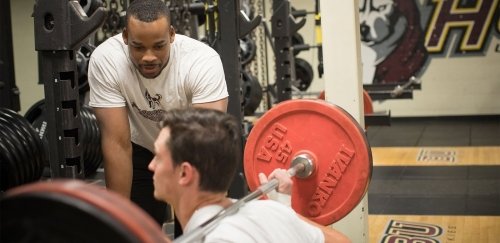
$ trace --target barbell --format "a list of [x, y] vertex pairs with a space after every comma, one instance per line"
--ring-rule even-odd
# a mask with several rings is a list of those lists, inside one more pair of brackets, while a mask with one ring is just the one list
[[[244, 164], [245, 174], [251, 193], [234, 203], [211, 218], [189, 233], [178, 238], [173, 242], [190, 242], [201, 238], [215, 227], [220, 220], [234, 213], [249, 201], [256, 199], [277, 188], [278, 182], [275, 178], [262, 186], [257, 175], [261, 172], [268, 174], [278, 168], [286, 168], [293, 181], [292, 198], [292, 208], [298, 213], [317, 223], [324, 225], [329, 225], [343, 218], [357, 206], [367, 191], [373, 166], [370, 148], [363, 130], [353, 117], [340, 107], [320, 100], [288, 100], [280, 103], [264, 114], [256, 123], [250, 133], [245, 146], [244, 157]], [[307, 129], [308, 125], [315, 130]]]
[[[190, 233], [177, 239], [181, 241], [205, 234], [222, 219], [236, 211], [247, 202], [258, 198], [277, 187], [278, 182], [274, 179], [261, 186], [258, 177], [259, 172], [267, 174], [278, 168], [286, 168], [293, 177], [292, 202], [291, 206], [296, 212], [314, 221], [324, 225], [332, 224], [347, 215], [360, 201], [367, 191], [372, 169], [372, 160], [371, 151], [362, 128], [346, 111], [339, 107], [321, 100], [288, 100], [280, 103], [264, 114], [255, 124], [249, 135], [245, 148], [244, 159], [245, 174], [249, 187], [253, 192], [244, 197]], [[81, 183], [68, 193], [68, 183], [74, 182], [59, 183], [40, 182], [22, 186], [7, 192], [0, 202], [1, 212], [13, 212], [2, 215], [1, 236], [10, 239], [16, 231], [6, 230], [16, 228], [23, 222], [33, 222], [33, 225], [23, 225], [23, 232], [38, 229], [40, 223], [46, 223], [53, 215], [34, 206], [41, 204], [57, 213], [58, 204], [63, 204], [67, 211], [77, 211], [85, 217], [99, 220], [111, 234], [128, 230], [128, 220], [136, 220], [125, 216], [130, 213], [122, 207], [92, 209], [99, 203], [107, 199], [109, 192], [102, 190], [98, 192], [95, 185]], [[103, 217], [109, 217], [110, 222], [118, 219], [127, 221], [114, 228], [101, 222]], [[89, 220], [84, 228], [72, 224], [72, 229], [86, 231], [94, 226]], [[48, 234], [64, 235], [59, 232], [49, 232], [61, 229], [56, 227], [44, 227]], [[151, 234], [160, 234], [161, 231], [149, 229]], [[111, 201], [111, 204], [121, 205], [118, 201]], [[22, 219], [14, 212], [22, 212]], [[135, 242], [132, 240], [122, 240], [122, 242]], [[60, 220], [70, 220], [64, 217]], [[89, 191], [93, 192], [91, 197]]]
[[[237, 212], [239, 208], [248, 202], [259, 198], [276, 189], [279, 185], [279, 181], [275, 178], [260, 186], [255, 190], [249, 194], [235, 202], [230, 207], [226, 208], [221, 211], [192, 231], [187, 234], [183, 235], [175, 240], [174, 242], [193, 242], [198, 241], [202, 239], [204, 235], [211, 231], [223, 218], [233, 214]], [[307, 160], [297, 159], [291, 168], [287, 170], [287, 174], [292, 177], [299, 173], [306, 174], [312, 172], [311, 167], [307, 166], [308, 165]]]
[[[256, 199], [277, 188], [278, 182], [275, 178], [262, 186], [258, 177], [259, 172], [269, 174], [277, 168], [286, 168], [294, 183], [292, 191], [292, 208], [298, 213], [320, 224], [329, 225], [343, 218], [358, 205], [368, 188], [372, 170], [372, 161], [371, 150], [363, 130], [353, 117], [340, 107], [318, 100], [292, 100], [282, 102], [264, 114], [256, 123], [250, 133], [245, 147], [244, 160], [245, 175], [250, 188], [253, 192], [234, 203], [211, 218], [189, 233], [178, 238], [174, 242], [190, 242], [200, 239], [214, 228], [224, 218], [235, 213], [238, 209], [250, 201]], [[316, 133], [307, 129], [307, 123], [314, 126]]]

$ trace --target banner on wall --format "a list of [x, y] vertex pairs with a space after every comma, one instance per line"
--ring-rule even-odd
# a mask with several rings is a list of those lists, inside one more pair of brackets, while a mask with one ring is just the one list
[[361, 46], [363, 69], [363, 84], [378, 84], [407, 82], [412, 76], [419, 77], [425, 72], [425, 68], [433, 58], [457, 58], [471, 56], [485, 56], [489, 48], [495, 48], [495, 55], [500, 54], [500, 43], [495, 46], [490, 45], [491, 39], [500, 39], [499, 0], [360, 0], [359, 6]]

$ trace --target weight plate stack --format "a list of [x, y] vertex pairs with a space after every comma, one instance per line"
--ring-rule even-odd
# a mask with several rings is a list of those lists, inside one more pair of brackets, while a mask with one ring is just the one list
[[4, 191], [11, 188], [24, 184], [35, 181], [40, 179], [43, 171], [43, 166], [46, 156], [42, 141], [27, 120], [16, 112], [5, 108], [0, 108], [0, 165], [1, 169], [0, 190]]
[[[81, 138], [80, 142], [82, 146], [82, 155], [84, 162], [84, 174], [86, 178], [90, 177], [96, 173], [97, 168], [99, 168], [102, 163], [102, 155], [100, 145], [100, 134], [97, 120], [90, 107], [86, 106], [82, 106], [80, 109], [81, 125]], [[39, 138], [41, 138], [43, 142], [45, 152], [48, 158], [48, 147], [47, 122], [45, 116], [45, 104], [43, 99], [33, 105], [26, 113], [25, 116], [27, 120], [32, 126], [38, 134]], [[49, 162], [45, 163], [45, 167], [49, 170]]]

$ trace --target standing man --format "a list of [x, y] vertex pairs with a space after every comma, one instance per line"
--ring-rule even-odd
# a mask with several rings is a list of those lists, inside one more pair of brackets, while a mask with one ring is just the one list
[[[154, 145], [155, 149], [155, 156], [149, 165], [149, 169], [154, 172], [154, 195], [157, 199], [162, 200], [171, 204], [185, 234], [188, 234], [222, 210], [232, 205], [234, 201], [226, 196], [226, 192], [236, 171], [241, 152], [241, 126], [232, 115], [210, 109], [185, 109], [183, 110], [169, 110], [161, 124], [162, 128]], [[241, 207], [235, 213], [224, 218], [209, 232], [199, 238], [205, 242], [301, 242], [349, 242], [348, 238], [331, 228], [318, 225], [296, 214], [291, 208], [271, 200], [252, 200]], [[278, 170], [276, 176], [280, 182], [282, 193], [292, 185], [284, 180], [279, 180], [279, 174], [283, 171]], [[260, 179], [267, 181], [265, 177]]]
[[107, 188], [129, 198], [150, 214], [161, 225], [166, 214], [166, 205], [154, 199], [153, 194], [152, 173], [146, 168], [153, 157], [153, 143], [159, 132], [158, 122], [167, 111], [176, 108], [200, 107], [226, 111], [228, 98], [228, 94], [221, 60], [217, 52], [203, 43], [185, 36], [175, 34], [175, 30], [171, 25], [169, 9], [161, 0], [142, 0], [132, 2], [126, 12], [126, 25], [122, 34], [111, 37], [96, 48], [90, 59], [88, 78], [90, 86], [90, 100], [89, 105], [93, 108], [99, 124], [104, 162], [105, 180]]

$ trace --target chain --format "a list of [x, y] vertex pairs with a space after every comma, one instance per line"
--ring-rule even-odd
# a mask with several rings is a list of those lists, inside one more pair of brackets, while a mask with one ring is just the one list
[[181, 18], [180, 10], [182, 2], [179, 2], [179, 0], [169, 0], [171, 1], [167, 1], [170, 9], [171, 15], [171, 25], [175, 28], [176, 32], [179, 32], [180, 34], [180, 30], [178, 28], [181, 23], [180, 22], [180, 16]]
[[191, 24], [192, 26], [191, 19], [191, 12], [189, 11], [190, 5], [190, 0], [185, 0], [186, 6], [187, 6], [182, 13], [182, 15], [181, 19], [183, 22], [182, 27], [183, 25], [183, 30], [185, 35], [187, 36], [194, 37], [192, 36], [193, 32], [192, 34]]
[[176, 30], [177, 33], [192, 37], [194, 38], [196, 33], [192, 28], [193, 23], [192, 22], [192, 18], [193, 16], [189, 10], [190, 5], [192, 0], [170, 0], [168, 5], [171, 11], [171, 19], [172, 25]]
[[[265, 31], [263, 26], [259, 25], [256, 29], [256, 33], [253, 37], [257, 39], [256, 42], [256, 47], [258, 51], [254, 60], [251, 64], [252, 71], [258, 78], [260, 82], [262, 87], [267, 90], [268, 83], [267, 68], [266, 42]], [[265, 12], [263, 5], [263, 0], [251, 0], [250, 2], [252, 7], [256, 10], [253, 12], [257, 15], [265, 16]], [[268, 96], [265, 92], [263, 96], [259, 109], [266, 111], [270, 109], [268, 105]]]
[[121, 6], [123, 10], [127, 9], [128, 5], [128, 1], [126, 0], [120, 0], [120, 6]]
[[117, 34], [119, 31], [120, 19], [120, 15], [118, 9], [118, 2], [115, 0], [110, 0], [109, 4], [110, 10], [108, 18], [108, 26], [109, 24], [111, 34]]
[[[106, 1], [102, 1], [104, 7], [108, 9], [108, 15], [106, 20], [100, 30], [95, 33], [96, 44], [99, 44], [110, 37], [117, 34], [121, 32], [124, 24], [122, 18], [121, 14], [125, 14], [125, 10], [127, 6], [126, 0], [119, 0], [119, 4], [117, 0], [110, 0]], [[119, 7], [121, 7], [122, 11], [119, 11]]]
[[[263, 80], [259, 76], [259, 71], [258, 66], [259, 68], [258, 61], [258, 53], [256, 53], [256, 55], [249, 65], [246, 65], [247, 69], [251, 70], [250, 72], [256, 77], [260, 80]], [[251, 32], [250, 33], [250, 38], [253, 39], [256, 45], [256, 51], [260, 51], [261, 49], [257, 41], [257, 37], [260, 35], [256, 32], [258, 32], [261, 26], [259, 25]], [[256, 2], [260, 0], [250, 0], [248, 3], [250, 7], [250, 12], [253, 12], [255, 17], [256, 16], [261, 15], [261, 13], [257, 11], [256, 6], [255, 8]], [[261, 82], [263, 81], [258, 81]]]

